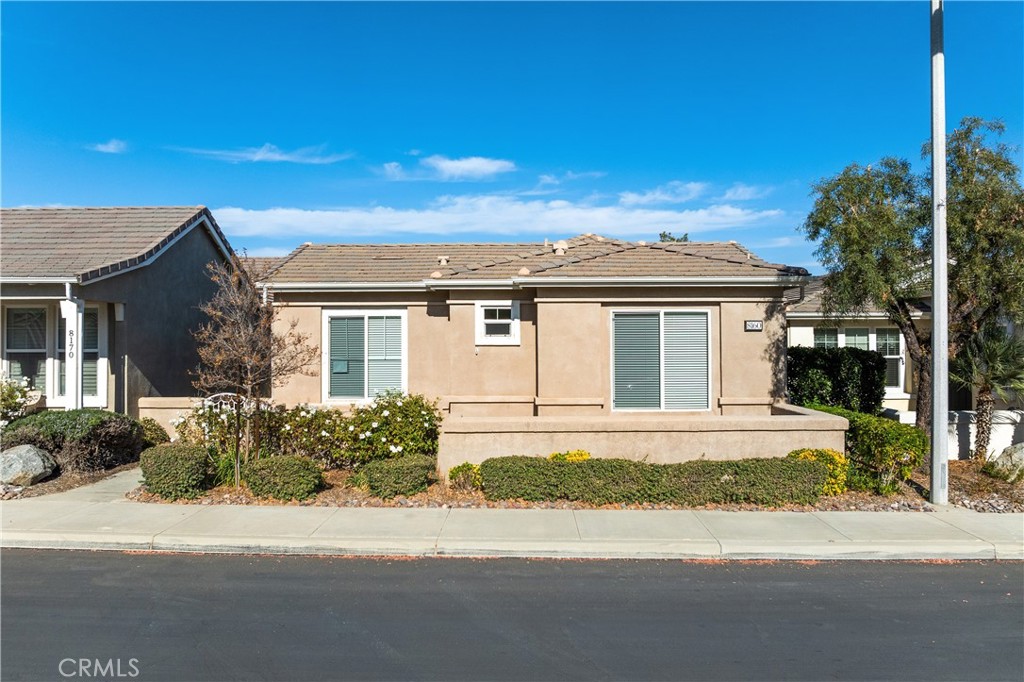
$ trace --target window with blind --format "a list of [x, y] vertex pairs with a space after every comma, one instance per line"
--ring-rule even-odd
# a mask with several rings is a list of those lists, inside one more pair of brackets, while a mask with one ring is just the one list
[[678, 311], [653, 311], [649, 312], [613, 312], [612, 360], [613, 364], [613, 408], [624, 410], [707, 410], [710, 405], [710, 390], [709, 315], [704, 312]]
[[835, 348], [839, 347], [838, 330], [834, 328], [816, 327], [814, 330], [814, 348]]
[[886, 361], [886, 387], [893, 388], [902, 388], [902, 356], [899, 330], [891, 328], [878, 328], [876, 332], [876, 350], [884, 356]]
[[44, 307], [34, 308], [10, 307], [6, 309], [4, 351], [10, 377], [18, 381], [26, 381], [30, 388], [46, 392], [47, 328], [47, 311]]
[[328, 352], [325, 361], [325, 394], [327, 399], [346, 399], [359, 400], [371, 398], [386, 390], [404, 390], [405, 362], [404, 352], [405, 316], [404, 311], [359, 312], [355, 311], [328, 311], [325, 315], [325, 347]]

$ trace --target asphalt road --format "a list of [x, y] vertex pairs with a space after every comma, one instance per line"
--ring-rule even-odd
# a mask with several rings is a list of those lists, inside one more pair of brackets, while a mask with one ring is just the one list
[[1024, 563], [728, 562], [464, 560], [365, 560], [330, 558], [170, 555], [4, 550], [0, 564], [0, 667], [2, 680], [120, 679], [169, 680], [1011, 680], [1024, 680]]

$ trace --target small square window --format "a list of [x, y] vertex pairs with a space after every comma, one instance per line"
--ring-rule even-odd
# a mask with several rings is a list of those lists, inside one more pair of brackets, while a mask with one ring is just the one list
[[476, 345], [519, 345], [519, 331], [520, 325], [518, 301], [507, 301], [495, 302], [490, 301], [476, 303]]

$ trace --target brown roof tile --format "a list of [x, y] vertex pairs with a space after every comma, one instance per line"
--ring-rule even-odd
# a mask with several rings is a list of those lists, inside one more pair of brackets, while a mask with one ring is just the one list
[[8, 208], [0, 209], [0, 276], [33, 278], [77, 278], [82, 282], [145, 262], [205, 215], [222, 242], [227, 243], [208, 210], [201, 206], [191, 207], [132, 207]]
[[[806, 270], [766, 262], [735, 242], [690, 242], [683, 244], [642, 244], [583, 234], [566, 241], [566, 253], [556, 255], [554, 245], [532, 244], [451, 244], [349, 245], [305, 244], [278, 264], [269, 280], [278, 283], [362, 283], [413, 282], [431, 278], [432, 273], [439, 272], [442, 280], [505, 279], [518, 276], [524, 268], [537, 277], [746, 277], [751, 276], [806, 275]], [[449, 258], [444, 266], [438, 261], [441, 256]]]

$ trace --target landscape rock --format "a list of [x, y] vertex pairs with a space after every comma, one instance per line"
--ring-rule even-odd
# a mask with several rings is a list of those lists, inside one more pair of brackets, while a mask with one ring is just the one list
[[1024, 443], [1019, 443], [1005, 448], [990, 464], [992, 471], [998, 476], [1012, 483], [1019, 481], [1024, 480]]
[[28, 486], [46, 478], [54, 471], [57, 465], [49, 453], [33, 445], [20, 445], [8, 449], [0, 453], [0, 483], [18, 486]]

